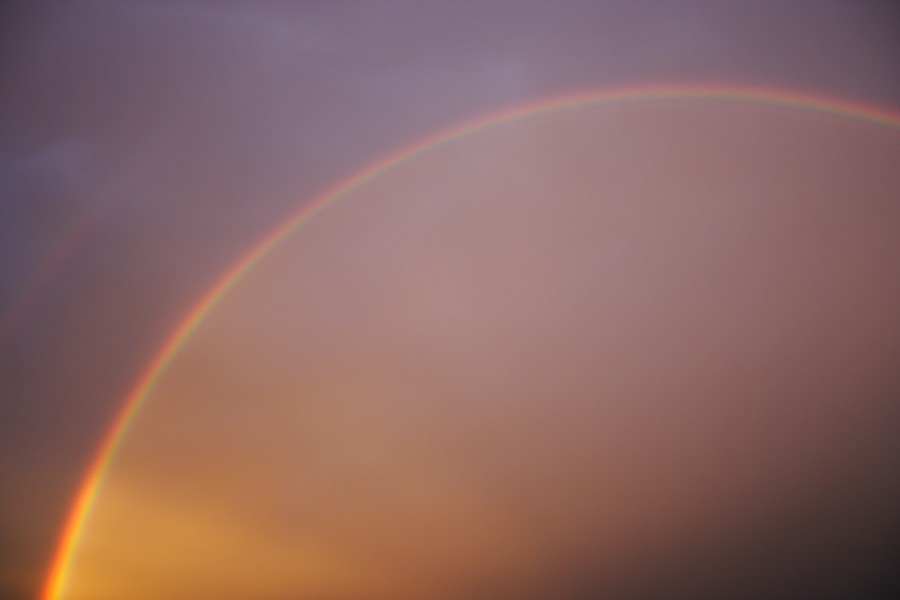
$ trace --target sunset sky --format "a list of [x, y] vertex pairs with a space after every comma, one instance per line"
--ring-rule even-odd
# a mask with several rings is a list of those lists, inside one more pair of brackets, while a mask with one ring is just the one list
[[[876, 597], [890, 582], [900, 530], [900, 446], [897, 441], [900, 344], [900, 13], [887, 2], [851, 1], [509, 2], [19, 2], [0, 8], [0, 598], [40, 598], [76, 498], [117, 416], [167, 341], [222, 277], [289, 218], [368, 166], [465, 123], [558, 98], [616, 97], [616, 90], [743, 89], [745, 100], [630, 93], [631, 100], [585, 102], [488, 127], [416, 155], [347, 193], [297, 228], [250, 269], [182, 342], [120, 442], [70, 561], [63, 600], [285, 599], [492, 599]], [[803, 93], [805, 108], [770, 100]]]

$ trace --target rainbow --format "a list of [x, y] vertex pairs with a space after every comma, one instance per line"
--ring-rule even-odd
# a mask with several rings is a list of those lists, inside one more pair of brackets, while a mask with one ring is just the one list
[[128, 395], [101, 443], [72, 504], [43, 589], [42, 600], [59, 600], [63, 597], [71, 565], [94, 504], [119, 447], [157, 382], [183, 346], [208, 315], [243, 277], [297, 229], [329, 206], [357, 189], [426, 153], [494, 128], [581, 107], [667, 100], [723, 101], [797, 109], [867, 123], [900, 131], [900, 113], [860, 103], [811, 94], [743, 86], [701, 85], [656, 85], [568, 95], [508, 109], [448, 128], [405, 147], [374, 162], [338, 184], [291, 215], [223, 274], [203, 296], [169, 336]]

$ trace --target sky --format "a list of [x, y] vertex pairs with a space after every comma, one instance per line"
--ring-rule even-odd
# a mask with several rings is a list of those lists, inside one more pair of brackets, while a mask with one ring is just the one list
[[[900, 531], [900, 452], [891, 427], [898, 414], [900, 165], [900, 133], [883, 125], [762, 103], [659, 100], [585, 106], [496, 127], [429, 152], [360, 187], [295, 231], [232, 289], [175, 356], [124, 438], [85, 528], [62, 599], [270, 598], [467, 598], [876, 597], [888, 587]], [[571, 94], [661, 85], [750, 86], [855, 102], [900, 113], [900, 15], [889, 3], [849, 1], [511, 2], [24, 2], [3, 5], [0, 23], [0, 598], [39, 598], [77, 492], [124, 402], [172, 333], [222, 275], [294, 213], [366, 166], [462, 122]]]

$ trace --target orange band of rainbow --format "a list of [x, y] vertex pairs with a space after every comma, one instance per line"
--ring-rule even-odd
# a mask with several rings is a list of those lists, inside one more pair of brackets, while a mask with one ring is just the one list
[[45, 600], [60, 600], [64, 593], [73, 557], [90, 516], [92, 507], [119, 446], [159, 378], [184, 344], [225, 295], [259, 262], [299, 227], [331, 204], [362, 186], [425, 153], [493, 128], [562, 111], [601, 104], [671, 100], [729, 101], [747, 104], [760, 104], [815, 112], [900, 130], [900, 114], [864, 104], [809, 94], [750, 87], [689, 85], [663, 86], [656, 85], [601, 92], [575, 94], [509, 109], [446, 129], [382, 158], [338, 184], [319, 198], [305, 205], [264, 238], [222, 276], [200, 300], [168, 338], [135, 385], [113, 421], [94, 458], [75, 498], [61, 536], [41, 598]]

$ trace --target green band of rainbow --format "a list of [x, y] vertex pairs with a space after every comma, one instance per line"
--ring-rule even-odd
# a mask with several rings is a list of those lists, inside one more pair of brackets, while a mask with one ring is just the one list
[[60, 600], [64, 592], [72, 561], [93, 506], [118, 448], [161, 375], [191, 335], [228, 292], [259, 262], [299, 227], [331, 204], [362, 186], [425, 153], [493, 128], [579, 107], [640, 101], [679, 100], [729, 101], [747, 104], [760, 104], [815, 112], [900, 130], [900, 114], [864, 104], [809, 94], [750, 87], [690, 85], [668, 86], [658, 85], [570, 95], [510, 109], [449, 128], [386, 156], [341, 182], [317, 199], [305, 205], [264, 238], [222, 276], [200, 300], [173, 332], [153, 359], [123, 404], [101, 444], [75, 498], [59, 542], [43, 592], [42, 600]]

